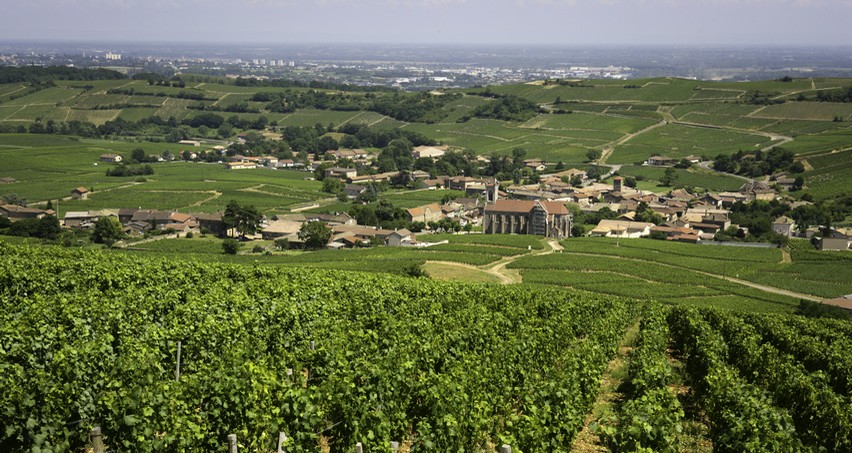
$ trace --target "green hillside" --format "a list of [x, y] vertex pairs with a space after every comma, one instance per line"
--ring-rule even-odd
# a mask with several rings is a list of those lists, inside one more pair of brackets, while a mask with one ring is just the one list
[[347, 451], [359, 442], [370, 451], [390, 451], [392, 440], [412, 450], [492, 451], [504, 443], [519, 452], [649, 448], [659, 451], [740, 451], [752, 446], [788, 451], [851, 449], [849, 321], [678, 307], [577, 291], [510, 286], [453, 283], [352, 272], [217, 264], [40, 246], [0, 245], [0, 405], [0, 448], [4, 451], [47, 450], [80, 451], [89, 447], [89, 432], [99, 426], [107, 451], [223, 450], [229, 435], [235, 435], [242, 450], [274, 451], [283, 432], [287, 451]]
[[[694, 155], [712, 159], [718, 154], [746, 153], [777, 146], [794, 151], [805, 166], [805, 184], [816, 198], [834, 198], [849, 186], [846, 151], [852, 148], [852, 103], [837, 102], [852, 79], [797, 79], [792, 81], [716, 82], [678, 79], [551, 81], [434, 93], [360, 92], [350, 87], [346, 91], [300, 87], [235, 86], [233, 81], [204, 82], [189, 75], [184, 87], [151, 85], [146, 80], [55, 80], [52, 86], [30, 86], [23, 82], [0, 84], [0, 131], [62, 131], [61, 123], [79, 122], [112, 127], [96, 132], [101, 138], [120, 138], [128, 133], [123, 125], [114, 132], [116, 121], [172, 121], [192, 138], [229, 139], [215, 128], [186, 126], [193, 118], [213, 114], [232, 127], [224, 131], [228, 135], [259, 125], [274, 132], [288, 126], [339, 128], [346, 125], [365, 125], [377, 130], [397, 128], [418, 133], [451, 146], [481, 154], [510, 154], [513, 148], [524, 148], [529, 156], [579, 165], [589, 150], [604, 151], [603, 163], [632, 164], [658, 154], [679, 158]], [[511, 99], [527, 99], [538, 105], [542, 112], [513, 113], [488, 108]], [[136, 126], [128, 134], [138, 139], [162, 140], [169, 126]], [[5, 148], [9, 139], [0, 135], [0, 146]]]

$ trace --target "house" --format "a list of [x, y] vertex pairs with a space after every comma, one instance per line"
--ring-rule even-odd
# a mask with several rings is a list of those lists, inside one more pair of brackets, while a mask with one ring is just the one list
[[792, 236], [796, 226], [794, 220], [790, 218], [785, 216], [781, 216], [773, 221], [772, 226], [772, 230], [776, 233], [783, 236], [790, 237]]
[[770, 188], [765, 182], [755, 181], [750, 181], [742, 185], [738, 191], [740, 194], [744, 195], [747, 201], [759, 200], [770, 201], [775, 198], [775, 191]]
[[348, 180], [357, 177], [357, 169], [353, 168], [337, 167], [332, 167], [325, 170], [325, 177], [333, 177]]
[[303, 224], [302, 222], [286, 220], [275, 220], [268, 223], [261, 231], [261, 235], [264, 240], [271, 240], [284, 237], [288, 237], [297, 236]]
[[393, 178], [398, 177], [401, 173], [398, 171], [391, 172], [379, 173], [372, 175], [367, 175], [357, 176], [349, 178], [350, 182], [354, 183], [371, 182], [389, 181]]
[[602, 219], [594, 229], [590, 231], [590, 236], [607, 237], [632, 238], [637, 238], [650, 235], [650, 231], [654, 224], [645, 222], [638, 222], [623, 220], [612, 220]]
[[674, 158], [663, 156], [656, 155], [648, 158], [645, 164], [651, 166], [671, 166], [676, 162]]
[[509, 200], [499, 199], [497, 184], [489, 184], [487, 199], [493, 201], [485, 206], [483, 214], [483, 233], [488, 234], [528, 234], [559, 238], [570, 237], [572, 218], [566, 206], [560, 202], [529, 200]]
[[393, 231], [371, 227], [356, 225], [337, 225], [333, 227], [333, 234], [337, 235], [343, 233], [350, 233], [354, 238], [363, 242], [370, 242], [371, 239], [375, 237], [383, 242]]
[[731, 223], [728, 217], [727, 213], [709, 213], [702, 216], [700, 223], [707, 224], [713, 224], [719, 226], [719, 230], [724, 230], [731, 226]]
[[433, 158], [437, 158], [442, 156], [448, 151], [449, 147], [445, 145], [443, 146], [419, 146], [414, 148], [412, 152], [412, 157], [416, 159], [423, 157]]
[[483, 180], [475, 178], [463, 176], [459, 176], [450, 178], [447, 185], [450, 189], [464, 191], [468, 189], [469, 187], [482, 185], [485, 183]]
[[355, 198], [366, 191], [368, 187], [354, 184], [346, 184], [343, 191], [348, 198]]
[[292, 159], [282, 159], [278, 161], [278, 163], [274, 166], [277, 168], [292, 168], [297, 166], [301, 166], [303, 164], [298, 164]]
[[132, 218], [136, 211], [140, 209], [130, 208], [122, 208], [118, 210], [118, 219], [121, 224], [126, 224], [132, 221]]
[[83, 187], [78, 187], [71, 191], [71, 195], [73, 199], [84, 200], [86, 200], [88, 196], [89, 192], [89, 190]]
[[795, 178], [787, 177], [778, 177], [775, 182], [782, 189], [789, 191], [795, 186], [796, 180]]
[[11, 177], [2, 177], [4, 178], [0, 178], [0, 184], [11, 184], [17, 182], [17, 181], [15, 178]]
[[436, 203], [426, 205], [412, 208], [406, 210], [406, 217], [409, 222], [422, 222], [427, 223], [431, 221], [438, 221], [444, 218], [441, 206]]
[[411, 171], [408, 176], [412, 180], [417, 180], [419, 179], [424, 180], [429, 179], [431, 175], [427, 172], [420, 170], [414, 170], [416, 171]]
[[444, 179], [424, 179], [426, 180], [418, 181], [414, 186], [419, 189], [425, 189], [434, 190], [439, 189], [444, 187]]
[[123, 224], [125, 226], [124, 231], [127, 234], [138, 235], [142, 235], [146, 232], [152, 230], [153, 228], [151, 224], [147, 222], [136, 221], [132, 221], [127, 223]]
[[339, 149], [337, 150], [330, 150], [326, 152], [326, 156], [331, 157], [335, 159], [340, 159], [347, 158], [353, 160], [365, 159], [369, 156], [368, 152], [362, 149]]
[[106, 153], [101, 155], [100, 154], [100, 159], [102, 162], [109, 163], [118, 163], [122, 162], [123, 158], [122, 156], [117, 154], [111, 153]]
[[676, 189], [672, 190], [669, 194], [669, 199], [686, 202], [692, 201], [697, 199], [697, 197], [686, 190], [681, 188], [682, 189]]
[[666, 225], [658, 225], [650, 228], [650, 233], [655, 233], [664, 234], [667, 239], [675, 240], [675, 238], [682, 236], [692, 237], [693, 236], [698, 237], [699, 232], [691, 228]]
[[409, 245], [414, 242], [414, 238], [412, 234], [409, 230], [405, 229], [396, 230], [389, 234], [385, 239], [385, 245], [390, 246], [398, 246]]
[[224, 164], [226, 169], [230, 170], [253, 169], [257, 168], [257, 164], [250, 162], [228, 162]]
[[42, 218], [49, 213], [48, 212], [40, 209], [30, 208], [22, 206], [6, 204], [0, 205], [0, 217], [5, 217], [12, 221], [15, 221], [23, 219], [36, 218]]
[[192, 146], [196, 147], [200, 147], [201, 146], [201, 142], [200, 141], [190, 140], [180, 140], [177, 144]]
[[98, 218], [88, 211], [67, 211], [63, 219], [63, 225], [68, 228], [92, 228], [97, 219]]
[[546, 167], [541, 159], [527, 159], [523, 161], [525, 167], [529, 168], [537, 172], [544, 171]]
[[191, 214], [195, 219], [202, 231], [207, 231], [217, 236], [222, 236], [226, 234], [227, 228], [222, 218], [221, 213], [207, 214], [209, 213], [195, 213]]
[[822, 237], [819, 241], [817, 247], [820, 250], [825, 251], [829, 250], [838, 251], [844, 251], [849, 249], [849, 245], [850, 241], [845, 238], [838, 238]]

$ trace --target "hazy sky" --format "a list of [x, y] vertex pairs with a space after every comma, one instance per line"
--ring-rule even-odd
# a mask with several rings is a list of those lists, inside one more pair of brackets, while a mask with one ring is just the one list
[[51, 0], [0, 0], [0, 40], [170, 41], [174, 42], [289, 43], [448, 43], [471, 44], [496, 43], [575, 45], [601, 44], [728, 45], [769, 44], [792, 45], [852, 45], [852, 0]]

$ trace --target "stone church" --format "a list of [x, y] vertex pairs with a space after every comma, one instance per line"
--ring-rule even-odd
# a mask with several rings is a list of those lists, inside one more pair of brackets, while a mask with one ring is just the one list
[[494, 184], [488, 184], [486, 192], [487, 203], [484, 209], [483, 230], [484, 234], [526, 234], [546, 236], [560, 239], [570, 237], [572, 219], [570, 212], [563, 203], [537, 200], [506, 200], [498, 199], [498, 186]]

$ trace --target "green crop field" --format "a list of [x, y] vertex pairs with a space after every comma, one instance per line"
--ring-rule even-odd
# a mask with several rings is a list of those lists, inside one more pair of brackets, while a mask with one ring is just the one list
[[98, 156], [106, 152], [124, 154], [127, 158], [134, 148], [141, 147], [149, 154], [159, 154], [166, 148], [176, 154], [180, 151], [170, 144], [109, 142], [101, 140], [74, 140], [62, 137], [33, 135], [1, 135], [0, 140], [0, 157], [4, 159], [3, 177], [12, 176], [19, 181], [5, 189], [33, 202], [68, 198], [71, 190], [80, 186], [94, 189], [88, 200], [64, 200], [59, 207], [60, 216], [68, 211], [107, 208], [138, 207], [153, 209], [176, 209], [212, 212], [222, 210], [227, 202], [233, 199], [245, 204], [253, 204], [265, 211], [277, 210], [284, 213], [292, 206], [326, 197], [320, 190], [322, 183], [304, 180], [306, 173], [290, 171], [262, 169], [239, 171], [230, 171], [218, 164], [176, 162], [152, 164], [155, 174], [145, 178], [145, 182], [137, 182], [136, 178], [108, 177], [104, 173], [109, 166], [98, 162]]
[[[848, 357], [849, 322], [756, 312], [783, 311], [787, 303], [739, 293], [727, 296], [725, 283], [683, 275], [689, 285], [648, 282], [662, 274], [651, 265], [635, 276], [623, 275], [616, 266], [595, 270], [528, 268], [523, 274], [542, 282], [524, 287], [436, 282], [427, 279], [312, 269], [310, 259], [328, 254], [348, 263], [369, 262], [403, 265], [410, 250], [376, 249], [267, 256], [303, 269], [272, 268], [248, 260], [258, 255], [233, 255], [234, 264], [201, 262], [213, 253], [214, 239], [163, 240], [138, 245], [150, 252], [91, 251], [0, 242], [0, 281], [11, 282], [0, 289], [0, 343], [8, 346], [0, 360], [3, 405], [1, 443], [9, 450], [86, 450], [92, 426], [100, 426], [106, 446], [136, 451], [221, 449], [226, 433], [238, 432], [244, 449], [266, 452], [284, 431], [287, 451], [347, 450], [357, 441], [372, 451], [390, 450], [390, 439], [398, 439], [416, 450], [480, 451], [507, 442], [519, 451], [551, 451], [584, 444], [584, 424], [602, 425], [600, 445], [641, 445], [659, 452], [697, 441], [725, 451], [747, 444], [787, 451], [849, 451], [852, 427], [848, 426], [851, 361]], [[582, 285], [601, 290], [608, 273], [618, 280], [606, 295], [552, 287]], [[646, 301], [645, 289], [683, 301], [673, 308]], [[180, 260], [163, 249], [181, 246], [192, 259]], [[698, 395], [682, 399], [668, 388], [676, 385]], [[737, 310], [685, 307], [690, 305], [736, 306]], [[441, 259], [464, 252], [422, 252]], [[620, 399], [602, 407], [617, 386]], [[612, 297], [611, 293], [633, 293], [637, 298]], [[184, 436], [184, 425], [200, 435]], [[683, 290], [694, 285], [692, 300]]]
[[720, 153], [733, 153], [740, 149], [750, 151], [771, 145], [770, 139], [764, 136], [722, 129], [704, 128], [675, 124], [670, 124], [653, 129], [617, 147], [609, 161], [613, 163], [630, 163], [639, 162], [650, 156], [655, 154], [678, 158], [690, 155], [707, 156], [715, 156]]
[[820, 199], [831, 198], [839, 196], [848, 195], [852, 186], [852, 148], [844, 151], [806, 158], [808, 163], [815, 169], [804, 173], [806, 186], [813, 195]]
[[845, 103], [813, 102], [786, 102], [786, 103], [767, 106], [750, 114], [750, 116], [757, 118], [765, 118], [779, 120], [801, 120], [824, 121], [832, 121], [836, 116], [848, 121], [852, 118], [852, 104]]

